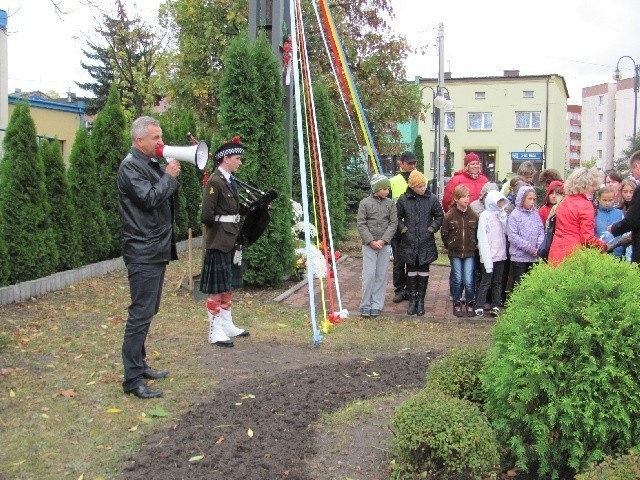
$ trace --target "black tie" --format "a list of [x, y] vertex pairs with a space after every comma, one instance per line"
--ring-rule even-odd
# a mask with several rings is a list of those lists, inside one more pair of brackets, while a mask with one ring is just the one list
[[237, 183], [235, 178], [232, 174], [230, 177], [230, 186], [232, 191], [234, 195], [234, 197], [238, 198]]

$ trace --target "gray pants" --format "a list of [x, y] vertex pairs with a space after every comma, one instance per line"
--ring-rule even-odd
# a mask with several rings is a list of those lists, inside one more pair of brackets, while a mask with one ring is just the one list
[[363, 263], [362, 276], [362, 300], [360, 306], [361, 309], [377, 310], [383, 310], [387, 283], [387, 270], [391, 253], [391, 245], [386, 245], [380, 250], [375, 250], [367, 245], [362, 245], [362, 252]]
[[124, 369], [123, 391], [128, 392], [145, 382], [142, 374], [147, 367], [145, 359], [146, 355], [145, 342], [153, 316], [158, 313], [166, 267], [166, 263], [156, 264], [127, 264], [131, 303], [128, 310], [128, 318], [126, 323], [122, 349], [122, 354]]

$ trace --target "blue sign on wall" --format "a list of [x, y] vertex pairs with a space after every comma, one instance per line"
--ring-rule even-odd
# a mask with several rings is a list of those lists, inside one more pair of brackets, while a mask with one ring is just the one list
[[511, 152], [511, 159], [515, 161], [526, 161], [526, 160], [534, 162], [543, 162], [543, 152]]

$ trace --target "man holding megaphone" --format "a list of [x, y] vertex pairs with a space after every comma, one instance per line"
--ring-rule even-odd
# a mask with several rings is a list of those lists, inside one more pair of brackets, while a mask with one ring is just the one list
[[142, 116], [133, 121], [131, 130], [132, 148], [120, 165], [117, 178], [119, 197], [119, 209], [122, 222], [123, 258], [128, 271], [131, 300], [125, 330], [122, 349], [124, 372], [123, 391], [141, 398], [155, 398], [164, 395], [161, 391], [151, 389], [144, 379], [160, 379], [167, 376], [168, 372], [152, 370], [146, 362], [145, 342], [153, 316], [158, 313], [166, 267], [169, 261], [178, 259], [173, 231], [173, 195], [178, 187], [177, 177], [180, 173], [180, 163], [174, 159], [165, 166], [161, 166], [154, 157], [157, 149], [164, 146], [159, 122], [153, 118]]

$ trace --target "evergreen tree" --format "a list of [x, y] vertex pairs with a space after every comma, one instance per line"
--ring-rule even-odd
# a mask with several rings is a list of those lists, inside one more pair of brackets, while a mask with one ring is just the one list
[[86, 129], [80, 128], [77, 132], [69, 160], [68, 178], [73, 204], [80, 217], [80, 239], [83, 264], [94, 263], [106, 259], [109, 251], [110, 241], [103, 212], [100, 205], [101, 190], [98, 185], [95, 158]]
[[326, 189], [324, 193], [327, 197], [332, 230], [333, 240], [338, 241], [345, 237], [345, 204], [344, 177], [342, 163], [342, 151], [340, 145], [340, 136], [332, 103], [325, 85], [321, 82], [316, 82], [314, 86], [315, 108], [323, 165]]
[[246, 35], [238, 35], [231, 43], [224, 57], [224, 68], [219, 90], [220, 104], [220, 123], [221, 129], [213, 150], [222, 142], [231, 140], [232, 136], [239, 135], [245, 147], [243, 165], [239, 172], [239, 177], [248, 179], [259, 173], [261, 165], [256, 154], [260, 128], [263, 122], [262, 100], [258, 93], [258, 75], [256, 67], [253, 62], [251, 45]]
[[7, 251], [3, 256], [8, 263], [8, 282], [11, 284], [43, 277], [53, 273], [58, 262], [58, 253], [53, 232], [50, 226], [50, 208], [47, 197], [44, 167], [38, 152], [36, 129], [27, 104], [20, 104], [15, 107], [5, 134], [4, 145], [4, 156], [0, 165], [0, 214], [4, 228], [2, 232]]
[[294, 265], [294, 244], [291, 232], [292, 218], [292, 210], [290, 198], [291, 186], [288, 174], [288, 162], [285, 144], [284, 117], [283, 99], [284, 95], [279, 64], [265, 36], [261, 35], [253, 45], [252, 58], [257, 71], [258, 104], [262, 110], [257, 116], [260, 120], [254, 163], [246, 170], [248, 183], [266, 191], [273, 190], [279, 194], [273, 202], [270, 211], [271, 220], [267, 229], [260, 239], [247, 250], [245, 255], [247, 267], [245, 277], [250, 284], [271, 284], [279, 282], [281, 278], [291, 273]]
[[161, 42], [155, 35], [156, 29], [146, 24], [137, 13], [130, 19], [122, 0], [115, 0], [115, 16], [103, 15], [103, 23], [96, 28], [94, 35], [86, 37], [87, 48], [82, 50], [87, 59], [97, 63], [89, 64], [81, 61], [81, 66], [90, 74], [94, 81], [82, 83], [76, 82], [79, 87], [94, 93], [95, 97], [87, 103], [87, 112], [92, 114], [101, 110], [106, 103], [112, 85], [117, 85], [122, 103], [127, 111], [134, 117], [140, 116], [144, 110], [155, 104], [156, 97], [161, 90], [158, 84], [159, 80], [157, 73], [160, 64], [167, 55], [163, 53]]
[[452, 153], [449, 139], [448, 135], [445, 135], [444, 140], [444, 146], [446, 150], [443, 175], [445, 177], [451, 177], [453, 168], [452, 161]]
[[424, 157], [423, 144], [421, 135], [417, 135], [416, 139], [415, 139], [413, 148], [413, 152], [416, 156], [418, 160], [416, 169], [422, 173], [424, 173], [428, 176], [425, 172], [426, 172], [425, 168]]
[[[2, 211], [0, 211], [0, 287], [8, 284], [9, 272], [9, 265], [8, 250], [5, 241], [5, 230], [7, 227], [5, 219]], [[0, 185], [2, 185], [1, 181]]]
[[81, 265], [80, 237], [78, 217], [71, 199], [64, 162], [61, 151], [61, 143], [56, 139], [52, 141], [45, 141], [41, 144], [40, 152], [46, 173], [45, 182], [49, 203], [51, 208], [50, 219], [60, 260], [56, 266], [56, 271], [62, 271], [75, 268]]
[[108, 258], [118, 257], [121, 253], [121, 221], [118, 208], [117, 172], [121, 162], [128, 152], [130, 143], [127, 139], [126, 132], [126, 118], [121, 104], [117, 87], [113, 84], [110, 90], [108, 99], [104, 107], [95, 120], [91, 137], [90, 137], [92, 149], [94, 153], [98, 176], [98, 184], [101, 190], [99, 201], [107, 228], [105, 232], [109, 245], [107, 254]]

